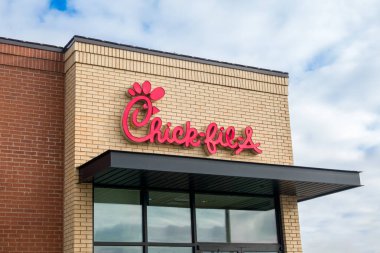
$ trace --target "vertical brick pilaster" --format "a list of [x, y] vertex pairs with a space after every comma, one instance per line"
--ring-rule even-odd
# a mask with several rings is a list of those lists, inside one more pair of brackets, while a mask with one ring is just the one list
[[298, 212], [297, 197], [295, 196], [281, 195], [280, 197], [281, 211], [284, 242], [285, 253], [302, 253], [302, 249], [300, 231], [299, 219]]
[[77, 69], [75, 63], [67, 68], [65, 79], [65, 148], [64, 152], [65, 156], [64, 173], [64, 253], [84, 252], [91, 253], [92, 249], [92, 184], [79, 184], [77, 167], [82, 163], [78, 161], [77, 148], [81, 133], [77, 131], [81, 127], [75, 123], [78, 112], [77, 103]]

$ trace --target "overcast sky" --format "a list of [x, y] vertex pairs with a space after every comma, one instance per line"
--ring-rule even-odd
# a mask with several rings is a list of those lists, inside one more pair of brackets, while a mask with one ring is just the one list
[[361, 0], [355, 1], [267, 1], [234, 1], [212, 0], [186, 1], [174, 0], [170, 1], [74, 0], [51, 3], [47, 0], [0, 0], [0, 36], [62, 46], [64, 46], [74, 34], [171, 52], [290, 72], [290, 110], [295, 164], [309, 166], [363, 171], [361, 177], [364, 187], [305, 202], [299, 205], [303, 247], [305, 253], [380, 253], [378, 243], [380, 234], [380, 1]]

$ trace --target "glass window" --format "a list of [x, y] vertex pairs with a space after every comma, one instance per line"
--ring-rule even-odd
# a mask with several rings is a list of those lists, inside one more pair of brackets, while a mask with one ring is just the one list
[[[103, 242], [142, 242], [142, 208], [140, 202], [140, 191], [122, 189], [100, 188], [94, 188], [94, 241]], [[134, 248], [125, 248], [125, 252], [123, 248], [115, 248], [101, 248], [104, 250], [111, 250], [109, 251], [98, 251], [101, 252], [115, 252], [119, 253], [130, 252]]]
[[225, 210], [221, 209], [209, 209], [204, 208], [200, 209], [196, 209], [197, 227], [197, 233], [198, 241], [207, 242], [227, 242], [226, 231], [226, 219]]
[[[183, 243], [191, 243], [191, 220], [190, 207], [189, 194], [185, 193], [159, 192], [149, 192], [149, 198], [147, 210], [148, 226], [148, 242], [160, 242]], [[158, 248], [157, 250], [162, 250], [162, 248]], [[162, 251], [153, 251], [157, 253]]]
[[276, 226], [275, 213], [274, 209], [270, 210], [257, 211], [249, 210], [230, 210], [231, 241], [237, 243], [277, 243], [277, 235]]
[[190, 247], [148, 247], [148, 253], [192, 253], [192, 248]]
[[142, 253], [143, 251], [142, 247], [140, 246], [95, 246], [94, 249], [94, 253]]
[[218, 248], [217, 250], [207, 251], [200, 251], [203, 253], [239, 253], [239, 251], [220, 251]]
[[222, 195], [216, 195], [196, 194], [195, 199], [198, 242], [221, 242], [244, 243], [277, 243], [277, 236], [276, 221], [273, 198], [263, 197], [230, 196]]
[[[106, 188], [94, 188], [94, 244], [95, 242], [94, 253], [143, 253], [145, 245], [149, 253], [192, 253], [194, 249], [192, 242], [192, 228], [190, 202], [190, 194], [186, 193], [159, 191], [144, 192], [137, 190]], [[273, 197], [256, 197], [236, 195], [226, 195], [194, 194], [195, 210], [197, 241], [197, 248], [205, 242], [216, 244], [221, 243], [243, 243], [249, 245], [243, 251], [247, 253], [257, 252], [253, 249], [262, 250], [252, 244], [263, 243], [278, 244], [275, 207]], [[223, 249], [219, 249], [221, 253], [235, 253], [235, 248], [228, 247]], [[147, 225], [147, 238], [143, 242], [143, 224]], [[214, 252], [214, 248], [206, 248], [199, 251], [207, 253]], [[273, 248], [267, 249], [274, 251], [276, 244]], [[146, 216], [142, 213], [146, 209]], [[147, 203], [143, 208], [142, 203]], [[140, 196], [144, 197], [143, 201]]]

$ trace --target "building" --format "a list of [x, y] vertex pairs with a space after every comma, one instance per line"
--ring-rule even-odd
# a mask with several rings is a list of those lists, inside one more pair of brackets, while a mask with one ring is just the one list
[[67, 252], [148, 253], [227, 252], [241, 253], [260, 252], [277, 252], [302, 253], [297, 206], [299, 202], [360, 186], [359, 172], [293, 166], [292, 146], [288, 107], [288, 74], [281, 72], [174, 54], [75, 36], [64, 48], [3, 38], [0, 41], [0, 162], [0, 252]]

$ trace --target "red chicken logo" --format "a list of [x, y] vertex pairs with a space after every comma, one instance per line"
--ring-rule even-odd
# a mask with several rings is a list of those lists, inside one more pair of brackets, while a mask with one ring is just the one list
[[[161, 117], [156, 117], [152, 118], [152, 116], [160, 111], [152, 102], [159, 100], [164, 97], [165, 91], [162, 87], [158, 87], [152, 90], [151, 84], [148, 80], [141, 84], [135, 82], [132, 86], [132, 88], [128, 89], [127, 94], [132, 98], [126, 107], [122, 116], [121, 126], [123, 133], [128, 140], [133, 142], [140, 143], [148, 142], [153, 143], [161, 143], [181, 145], [187, 147], [198, 147], [203, 145], [208, 154], [215, 154], [220, 146], [221, 147], [234, 150], [234, 154], [238, 155], [245, 150], [250, 150], [255, 154], [261, 154], [260, 143], [252, 141], [253, 129], [249, 126], [245, 127], [244, 135], [235, 137], [235, 128], [231, 126], [226, 128], [220, 127], [214, 122], [209, 124], [205, 131], [199, 131], [195, 128], [191, 126], [191, 122], [187, 121], [185, 126], [175, 126], [173, 129], [170, 121], [163, 126]], [[137, 128], [148, 127], [148, 133], [144, 136], [140, 137], [133, 134], [130, 125]]]
[[[132, 85], [132, 88], [128, 89], [127, 95], [131, 97], [141, 96], [145, 96], [152, 101], [156, 101], [161, 99], [165, 94], [165, 90], [161, 87], [154, 88], [151, 92], [151, 84], [149, 81], [145, 81], [140, 87], [140, 84], [136, 82]], [[159, 110], [157, 107], [153, 106], [153, 110], [152, 114], [155, 114], [159, 112]], [[144, 103], [143, 106], [144, 109], [148, 109], [148, 107], [146, 103]]]

